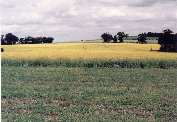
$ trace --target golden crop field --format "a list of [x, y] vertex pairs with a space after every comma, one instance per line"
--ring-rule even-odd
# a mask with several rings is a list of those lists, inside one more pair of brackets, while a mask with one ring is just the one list
[[[71, 43], [56, 43], [54, 44], [29, 44], [9, 45], [2, 45], [1, 48], [4, 48], [5, 52], [1, 53], [1, 59], [9, 59], [13, 60], [18, 59], [25, 59], [29, 60], [38, 59], [57, 59], [61, 58], [74, 59], [126, 59], [155, 59], [176, 60], [177, 58], [177, 54], [175, 53], [159, 52], [154, 50], [159, 50], [160, 46], [159, 44], [142, 44], [122, 43]], [[155, 51], [150, 51], [151, 49]]]

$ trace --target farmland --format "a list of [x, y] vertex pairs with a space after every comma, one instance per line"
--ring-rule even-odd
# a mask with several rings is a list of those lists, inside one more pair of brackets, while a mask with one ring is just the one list
[[[162, 67], [159, 65], [166, 65], [170, 67], [176, 67], [176, 60], [177, 58], [176, 53], [169, 53], [155, 51], [161, 47], [157, 44], [144, 44], [146, 45], [138, 44], [133, 44], [127, 43], [119, 44], [109, 43], [111, 44], [99, 43], [60, 43], [56, 44], [51, 44], [17, 45], [12, 45], [14, 46], [5, 45], [1, 46], [5, 50], [1, 55], [2, 61], [2, 65], [39, 65], [45, 63], [44, 65], [47, 66], [55, 65], [60, 66], [65, 65], [76, 66], [85, 65], [83, 66], [90, 64], [91, 62], [93, 66], [100, 66], [106, 64], [110, 65], [110, 61], [112, 63], [111, 68], [114, 63], [117, 66], [123, 63], [125, 64], [125, 68], [128, 65], [133, 65], [133, 67], [139, 66], [139, 64], [142, 64], [149, 67], [153, 66], [154, 67]], [[154, 51], [149, 51], [152, 49]], [[159, 60], [160, 62], [162, 64], [159, 64]], [[144, 64], [142, 63], [145, 62]]]
[[5, 51], [1, 53], [1, 120], [4, 121], [176, 121], [176, 86], [177, 72], [176, 53], [157, 52], [160, 46], [157, 44], [143, 44], [125, 43], [121, 44], [89, 43], [58, 43], [56, 44], [10, 45], [5, 45], [1, 46]]

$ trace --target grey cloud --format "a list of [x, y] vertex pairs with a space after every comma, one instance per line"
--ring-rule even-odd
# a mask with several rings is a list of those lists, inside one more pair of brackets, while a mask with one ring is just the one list
[[176, 25], [174, 26], [177, 19], [177, 14], [176, 10], [177, 2], [166, 2], [158, 1], [146, 7], [142, 6], [136, 7], [138, 5], [145, 4], [148, 0], [138, 0], [134, 1], [126, 0], [125, 1], [119, 0], [72, 0], [52, 0], [26, 1], [15, 0], [14, 4], [13, 2], [14, 7], [2, 9], [1, 26], [2, 24], [2, 33], [5, 33], [9, 31], [13, 32], [21, 36], [28, 36], [29, 34], [32, 36], [53, 36], [55, 39], [55, 41], [66, 41], [86, 39], [91, 39], [100, 38], [100, 35], [105, 32], [109, 32], [114, 35], [119, 31], [123, 31], [131, 35], [138, 35], [139, 33], [151, 31], [160, 32], [164, 29], [169, 28], [175, 32], [177, 31]]
[[15, 7], [15, 2], [12, 0], [2, 0], [1, 2], [0, 0], [1, 7], [5, 9], [6, 8], [11, 8]]

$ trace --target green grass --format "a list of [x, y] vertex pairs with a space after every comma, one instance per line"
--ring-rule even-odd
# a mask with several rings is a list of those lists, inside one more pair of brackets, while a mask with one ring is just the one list
[[106, 60], [102, 59], [92, 59], [88, 60], [80, 59], [73, 60], [69, 59], [61, 59], [63, 58], [53, 60], [51, 59], [41, 59], [31, 60], [19, 59], [17, 58], [13, 60], [9, 59], [1, 59], [1, 66], [35, 66], [54, 67], [77, 67], [90, 68], [94, 67], [95, 68], [101, 68], [105, 67], [110, 68], [114, 67], [114, 68], [118, 67], [125, 68], [161, 68], [165, 69], [172, 68], [177, 68], [177, 61], [175, 60], [150, 59], [145, 60], [127, 59], [119, 59], [115, 60], [107, 59]]
[[37, 67], [19, 66], [1, 66], [1, 120], [4, 121], [135, 121], [133, 122], [142, 121], [176, 121], [176, 89], [177, 69], [175, 68], [166, 69], [154, 68], [112, 68], [104, 68], [68, 67], [60, 66], [62, 67], [43, 67], [35, 66]]

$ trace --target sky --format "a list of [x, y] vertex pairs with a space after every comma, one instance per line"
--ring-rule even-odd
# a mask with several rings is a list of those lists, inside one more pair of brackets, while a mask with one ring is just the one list
[[39, 36], [52, 37], [54, 38], [54, 42], [59, 42], [76, 41], [85, 40], [100, 39], [101, 34], [106, 33], [106, 32], [112, 34], [113, 36], [117, 34], [117, 32], [124, 32], [132, 36], [136, 36], [141, 33], [148, 32], [156, 32], [158, 33], [165, 29], [170, 28], [173, 32], [177, 33], [177, 0], [0, 0], [1, 9], [0, 16], [0, 21], [1, 35], [4, 35], [10, 32], [20, 38], [23, 38], [28, 36], [39, 37]]

